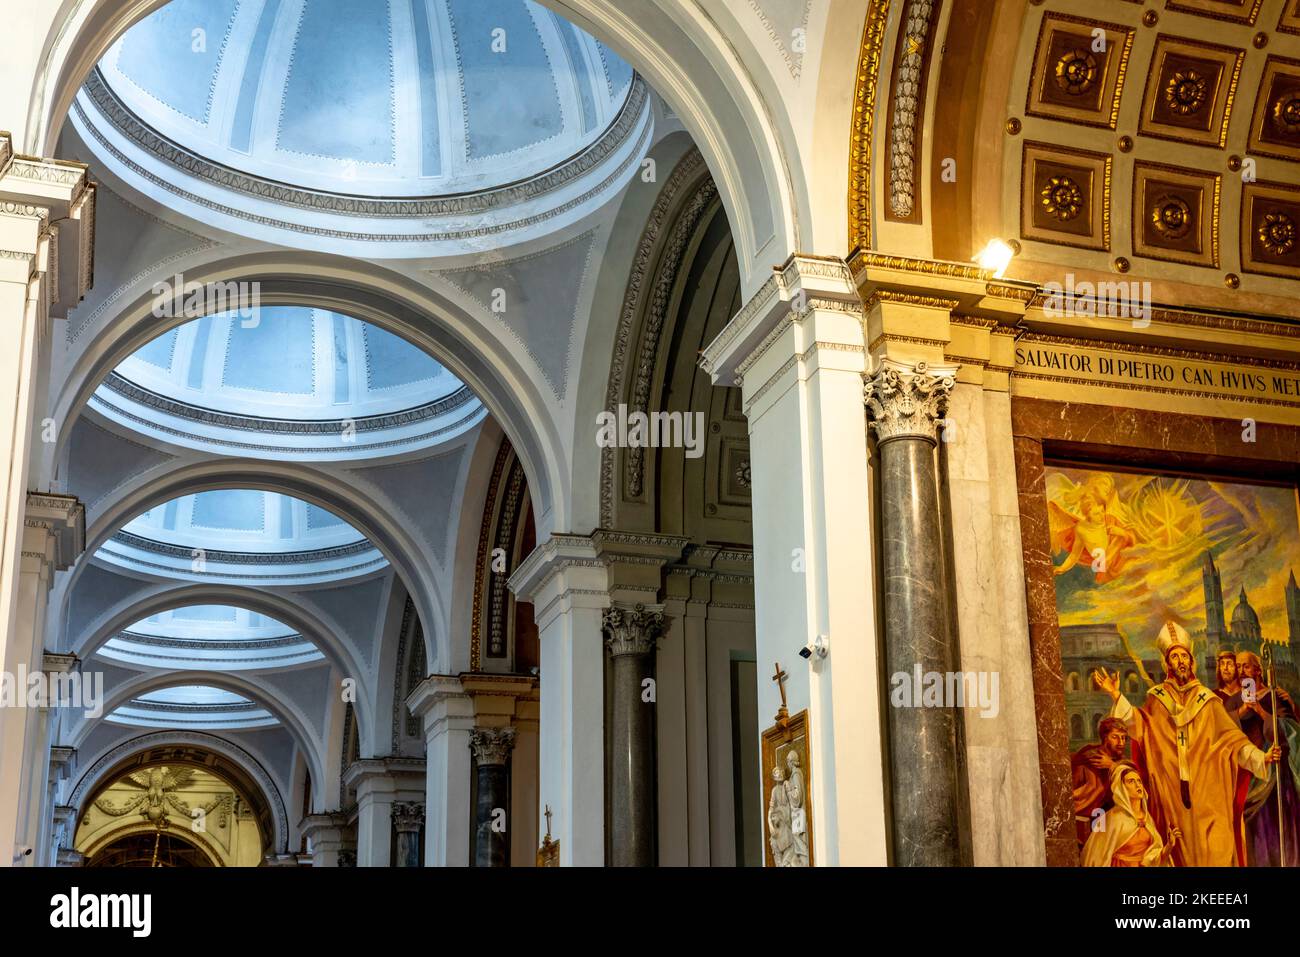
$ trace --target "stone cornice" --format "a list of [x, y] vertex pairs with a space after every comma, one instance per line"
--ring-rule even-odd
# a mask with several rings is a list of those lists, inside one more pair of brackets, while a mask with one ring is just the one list
[[[75, 562], [85, 548], [85, 510], [81, 502], [74, 496], [46, 493], [34, 493], [28, 492], [23, 522], [30, 534], [25, 537], [24, 552], [42, 553], [56, 570], [66, 570]], [[41, 539], [42, 531], [46, 536]]]
[[417, 717], [428, 718], [444, 717], [448, 709], [456, 703], [463, 703], [472, 715], [472, 700], [465, 692], [458, 675], [435, 675], [426, 676], [410, 693], [406, 699], [407, 708]]
[[[591, 537], [566, 533], [556, 533], [539, 545], [522, 561], [506, 583], [519, 600], [535, 602], [537, 597], [556, 577], [575, 570], [598, 571], [603, 582], [605, 564], [600, 558]], [[560, 597], [572, 590], [572, 583], [566, 583]], [[590, 582], [584, 592], [592, 590]]]
[[859, 296], [852, 275], [844, 261], [835, 257], [820, 257], [796, 253], [781, 266], [775, 267], [772, 275], [703, 351], [699, 366], [712, 377], [714, 384], [737, 385], [748, 363], [773, 343], [788, 322], [801, 317], [812, 309], [837, 308], [860, 313]]
[[6, 175], [13, 160], [14, 156], [12, 141], [12, 135], [7, 131], [0, 131], [0, 180]]
[[427, 763], [421, 758], [389, 756], [380, 758], [366, 758], [355, 761], [343, 772], [343, 782], [348, 787], [360, 790], [366, 786], [384, 782], [388, 779], [398, 779], [397, 783], [401, 783], [401, 779], [424, 778]]

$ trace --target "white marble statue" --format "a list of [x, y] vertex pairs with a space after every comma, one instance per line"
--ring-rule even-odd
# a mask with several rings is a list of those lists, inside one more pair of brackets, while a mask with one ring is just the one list
[[773, 768], [772, 775], [773, 783], [770, 794], [767, 815], [769, 841], [775, 866], [790, 866], [790, 859], [793, 842], [791, 831], [791, 816], [788, 796], [781, 767], [778, 765]]
[[791, 827], [791, 845], [789, 853], [790, 861], [785, 866], [809, 867], [807, 815], [805, 806], [806, 796], [804, 777], [797, 752], [791, 750], [786, 754], [787, 772], [784, 788], [789, 808]]

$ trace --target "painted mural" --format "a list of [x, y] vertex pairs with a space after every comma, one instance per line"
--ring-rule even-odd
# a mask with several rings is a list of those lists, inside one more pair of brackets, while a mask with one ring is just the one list
[[1076, 833], [1084, 866], [1300, 866], [1300, 726], [1294, 701], [1300, 682], [1294, 649], [1300, 649], [1300, 506], [1295, 488], [1103, 469], [1048, 466], [1047, 494], [1071, 749]]

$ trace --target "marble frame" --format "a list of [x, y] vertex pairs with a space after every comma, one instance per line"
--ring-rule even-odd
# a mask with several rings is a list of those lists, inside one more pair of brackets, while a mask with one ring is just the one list
[[1235, 419], [1019, 397], [1012, 397], [1012, 425], [1024, 561], [1047, 866], [1079, 866], [1074, 824], [1068, 727], [1053, 565], [1048, 532], [1045, 470], [1048, 463], [1107, 465], [1300, 484], [1300, 427], [1260, 422], [1255, 442], [1242, 442], [1242, 423]]

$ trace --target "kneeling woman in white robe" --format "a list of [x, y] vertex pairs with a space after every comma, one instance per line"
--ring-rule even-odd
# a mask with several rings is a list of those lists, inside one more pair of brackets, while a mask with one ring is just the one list
[[1136, 769], [1127, 764], [1117, 764], [1111, 769], [1110, 782], [1113, 805], [1106, 813], [1101, 825], [1091, 833], [1083, 848], [1083, 865], [1091, 867], [1135, 867], [1168, 866], [1173, 849], [1181, 835], [1178, 828], [1171, 828], [1167, 844], [1161, 837], [1150, 817], [1146, 790]]

